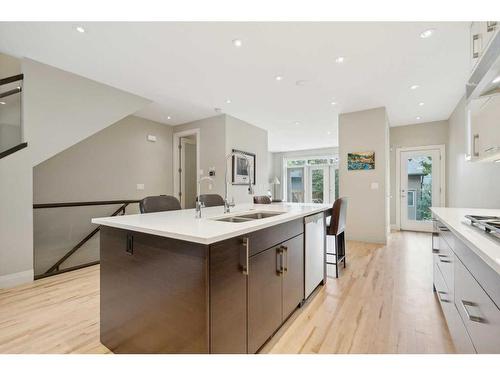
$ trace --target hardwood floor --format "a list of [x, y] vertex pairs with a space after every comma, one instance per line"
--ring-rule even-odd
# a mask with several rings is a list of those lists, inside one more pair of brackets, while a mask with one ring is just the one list
[[[454, 349], [437, 300], [432, 291], [432, 269], [431, 238], [428, 233], [396, 232], [391, 235], [387, 246], [353, 242], [349, 242], [347, 248], [347, 269], [341, 269], [340, 279], [329, 279], [326, 286], [318, 288], [314, 297], [309, 300], [262, 349], [262, 353], [454, 353]], [[0, 353], [106, 353], [110, 351], [99, 343], [99, 266], [95, 266], [40, 280], [22, 287], [0, 290]]]

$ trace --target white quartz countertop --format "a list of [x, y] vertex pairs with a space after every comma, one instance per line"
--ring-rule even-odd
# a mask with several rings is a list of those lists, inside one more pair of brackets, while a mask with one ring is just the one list
[[433, 207], [431, 209], [435, 216], [444, 224], [463, 242], [480, 257], [483, 261], [500, 274], [500, 239], [492, 235], [486, 234], [484, 230], [470, 224], [470, 220], [466, 219], [465, 215], [500, 216], [500, 209], [451, 208]]
[[[332, 207], [328, 204], [274, 203], [261, 205], [255, 204], [239, 204], [231, 208], [231, 213], [225, 215], [222, 206], [202, 208], [202, 215], [200, 219], [195, 218], [195, 209], [190, 209], [144, 214], [139, 214], [91, 219], [92, 223], [96, 224], [182, 240], [204, 244], [209, 244], [237, 236], [324, 211]], [[276, 212], [283, 212], [283, 214], [267, 218], [254, 220], [240, 223], [217, 221], [212, 219], [227, 216], [235, 216], [239, 214], [257, 212], [255, 211]]]

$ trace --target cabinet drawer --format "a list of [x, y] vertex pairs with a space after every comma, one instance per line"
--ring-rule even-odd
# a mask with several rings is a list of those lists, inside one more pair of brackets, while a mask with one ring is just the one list
[[304, 229], [304, 223], [303, 218], [302, 218], [253, 232], [248, 234], [249, 242], [249, 255], [252, 256], [288, 240], [303, 233]]
[[441, 272], [451, 297], [453, 299], [454, 281], [454, 271], [453, 271], [455, 260], [455, 256], [446, 242], [442, 239], [440, 239], [440, 246], [439, 251], [434, 253], [434, 262], [439, 268]]
[[460, 314], [473, 343], [475, 348], [478, 353], [500, 353], [500, 311], [497, 307], [461, 262], [457, 261], [455, 265], [455, 304]]
[[434, 288], [435, 286], [437, 296], [447, 323], [448, 328], [457, 352], [464, 354], [475, 353], [475, 351], [469, 336], [452, 299], [438, 265], [436, 262], [434, 265]]

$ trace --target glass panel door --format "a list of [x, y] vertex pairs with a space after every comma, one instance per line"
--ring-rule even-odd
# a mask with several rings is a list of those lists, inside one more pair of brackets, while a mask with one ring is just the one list
[[440, 150], [423, 150], [421, 151], [409, 151], [401, 152], [401, 190], [400, 195], [401, 201], [401, 228], [407, 230], [432, 231], [432, 214], [429, 207], [440, 205]]
[[298, 168], [287, 168], [287, 202], [293, 202], [304, 203], [305, 195], [304, 173], [305, 171], [304, 167], [300, 167]]
[[329, 186], [328, 182], [329, 180], [328, 171], [328, 167], [310, 167], [309, 180], [309, 186], [310, 196], [308, 200], [313, 203], [325, 203], [329, 202]]

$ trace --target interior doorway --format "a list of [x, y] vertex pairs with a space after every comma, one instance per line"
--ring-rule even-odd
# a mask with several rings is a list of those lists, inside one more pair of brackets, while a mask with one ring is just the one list
[[174, 194], [179, 200], [182, 208], [194, 208], [198, 193], [197, 188], [197, 184], [199, 173], [199, 164], [200, 134], [199, 129], [195, 129], [173, 134], [173, 140], [174, 166], [173, 170]]
[[444, 177], [445, 167], [445, 150], [444, 145], [438, 145], [436, 146], [428, 146], [405, 148], [398, 148], [396, 158], [396, 179], [397, 183], [396, 192], [396, 214], [399, 228], [403, 230], [420, 231], [432, 232], [433, 228], [430, 207], [438, 207], [444, 205], [445, 201]]

